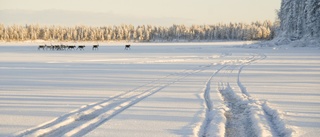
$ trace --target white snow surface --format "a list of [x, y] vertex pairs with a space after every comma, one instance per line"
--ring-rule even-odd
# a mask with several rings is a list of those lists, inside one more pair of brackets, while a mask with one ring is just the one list
[[111, 137], [188, 136], [210, 137], [223, 136], [252, 136], [265, 137], [269, 136], [280, 137], [318, 137], [320, 132], [320, 49], [316, 47], [261, 47], [257, 45], [243, 46], [247, 42], [213, 42], [209, 43], [133, 43], [130, 50], [124, 50], [124, 44], [101, 44], [98, 50], [92, 50], [92, 45], [86, 44], [85, 50], [64, 50], [60, 51], [44, 50], [39, 50], [36, 44], [29, 43], [25, 45], [21, 43], [11, 44], [2, 43], [0, 49], [0, 136], [46, 136], [51, 137], [64, 136]]

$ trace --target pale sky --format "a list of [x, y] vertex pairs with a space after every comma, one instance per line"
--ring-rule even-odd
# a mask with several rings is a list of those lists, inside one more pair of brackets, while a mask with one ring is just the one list
[[[43, 20], [50, 20], [50, 18], [56, 18], [69, 21], [66, 23], [95, 25], [93, 24], [101, 25], [98, 23], [109, 24], [119, 25], [114, 23], [133, 24], [169, 25], [172, 24], [184, 24], [188, 25], [193, 24], [208, 24], [236, 22], [246, 22], [270, 20], [274, 21], [276, 17], [275, 10], [280, 8], [281, 0], [0, 0], [0, 23], [8, 24], [13, 23], [18, 24], [31, 22], [36, 23], [37, 19], [40, 23], [47, 23]], [[38, 14], [46, 14], [46, 10], [63, 11], [56, 13], [62, 16], [52, 17], [55, 15], [49, 14], [47, 16]], [[36, 14], [27, 12], [30, 10], [41, 12]], [[67, 17], [63, 17], [65, 16], [64, 12], [73, 12]], [[73, 22], [72, 17], [77, 13], [78, 13], [77, 17]], [[57, 21], [57, 24], [63, 24], [67, 22], [59, 22]], [[14, 14], [10, 12], [21, 11]], [[29, 13], [28, 16], [24, 14]], [[53, 25], [56, 22], [52, 22]], [[21, 14], [19, 13], [23, 10]]]

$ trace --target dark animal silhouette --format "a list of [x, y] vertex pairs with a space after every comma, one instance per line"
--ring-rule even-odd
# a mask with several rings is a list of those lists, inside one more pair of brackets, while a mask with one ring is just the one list
[[38, 50], [42, 49], [45, 50], [46, 45], [39, 45]]
[[77, 47], [73, 45], [69, 45], [67, 49], [69, 50], [74, 49]]
[[97, 45], [93, 45], [92, 50], [96, 50], [94, 49], [98, 50], [99, 44]]
[[48, 45], [47, 48], [47, 49], [54, 50], [54, 45], [50, 44], [52, 45]]
[[54, 45], [54, 49], [58, 50], [62, 50], [61, 46], [59, 45]]
[[84, 50], [85, 45], [79, 45], [77, 49], [82, 50]]
[[125, 50], [131, 49], [130, 46], [132, 45], [125, 45]]
[[60, 46], [61, 50], [66, 50], [67, 49], [67, 45], [65, 45], [61, 44]]

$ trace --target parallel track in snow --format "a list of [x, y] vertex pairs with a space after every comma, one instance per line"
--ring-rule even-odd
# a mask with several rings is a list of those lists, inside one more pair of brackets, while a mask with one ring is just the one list
[[[241, 82], [240, 77], [243, 68], [258, 60], [262, 60], [266, 58], [266, 55], [257, 54], [250, 57], [245, 58], [232, 61], [226, 63], [219, 69], [215, 72], [213, 74], [207, 82], [206, 87], [204, 93], [204, 98], [206, 102], [207, 110], [207, 116], [203, 126], [203, 133], [198, 135], [204, 137], [209, 136], [213, 136], [208, 129], [213, 129], [217, 130], [219, 125], [225, 125], [225, 129], [221, 131], [214, 131], [217, 132], [224, 132], [224, 136], [228, 137], [239, 136], [237, 137], [254, 136], [263, 136], [286, 137], [292, 135], [293, 130], [287, 127], [279, 115], [277, 110], [270, 107], [268, 103], [262, 102], [257, 99], [252, 98], [249, 93]], [[212, 103], [216, 103], [211, 101], [210, 96], [210, 86], [213, 84], [212, 81], [217, 81], [214, 84], [218, 85], [218, 92], [221, 96], [227, 110], [223, 110], [226, 121], [224, 123], [220, 120], [215, 122], [212, 115], [220, 115], [221, 111], [213, 111], [218, 114], [210, 114], [214, 109]], [[240, 92], [235, 92], [235, 88], [240, 89]], [[231, 82], [234, 85], [230, 85]]]
[[213, 77], [217, 74], [225, 67], [227, 66], [222, 66], [214, 73], [213, 73], [206, 83], [204, 91], [204, 96], [205, 104], [207, 109], [206, 110], [206, 118], [204, 122], [202, 128], [203, 126], [203, 130], [202, 132], [204, 133], [200, 133], [199, 137], [200, 136], [206, 136], [208, 133], [210, 129], [211, 131], [210, 127], [210, 123], [211, 123], [213, 119], [210, 115], [213, 111], [213, 103], [210, 96], [211, 87], [210, 84], [211, 86], [211, 81]]
[[251, 96], [246, 89], [246, 88], [242, 83], [240, 79], [240, 75], [243, 68], [249, 65], [253, 62], [257, 60], [262, 60], [266, 58], [266, 56], [264, 55], [259, 55], [258, 58], [254, 58], [247, 63], [241, 65], [238, 69], [237, 80], [237, 84], [241, 91], [243, 97], [245, 97], [250, 103], [254, 103], [257, 105], [261, 106], [260, 108], [263, 113], [264, 117], [262, 118], [265, 120], [264, 124], [267, 124], [268, 128], [263, 130], [268, 130], [269, 134], [270, 134], [274, 137], [280, 137], [291, 136], [292, 134], [292, 129], [286, 127], [284, 122], [283, 121], [279, 116], [279, 114], [277, 114], [277, 110], [270, 107], [266, 102], [262, 102], [262, 103], [256, 99], [252, 98]]
[[[223, 98], [225, 105], [230, 109], [224, 113], [227, 120], [226, 123], [225, 137], [232, 137], [237, 136], [241, 137], [248, 136], [252, 137], [259, 136], [256, 132], [256, 130], [254, 127], [250, 114], [250, 107], [249, 102], [248, 102], [237, 95], [229, 84], [232, 80], [232, 73], [238, 68], [250, 63], [258, 59], [257, 58], [254, 54], [254, 56], [248, 57], [246, 58], [242, 61], [238, 63], [228, 65], [222, 72], [225, 77], [227, 77], [227, 81], [221, 81], [218, 85], [219, 92]], [[246, 99], [247, 99], [248, 92], [242, 92], [242, 96]], [[237, 77], [237, 80], [240, 81], [240, 73], [242, 69], [239, 69]]]
[[138, 87], [131, 90], [109, 98], [105, 100], [98, 102], [86, 105], [76, 110], [63, 115], [52, 120], [37, 126], [17, 133], [12, 136], [18, 137], [27, 136], [44, 136], [48, 137], [67, 136], [82, 136], [86, 134], [105, 122], [111, 119], [118, 114], [144, 99], [173, 84], [178, 81], [183, 79], [188, 76], [202, 71], [212, 66], [211, 64], [206, 66], [201, 66], [195, 69], [185, 70], [181, 72], [175, 73], [153, 81]]

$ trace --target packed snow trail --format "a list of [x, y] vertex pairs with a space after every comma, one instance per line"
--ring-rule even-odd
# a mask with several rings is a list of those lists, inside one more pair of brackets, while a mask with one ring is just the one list
[[[226, 60], [220, 63], [223, 66], [215, 72], [213, 74], [209, 79], [206, 84], [206, 87], [204, 93], [204, 97], [206, 104], [207, 108], [206, 115], [205, 123], [204, 121], [202, 128], [203, 131], [198, 135], [201, 136], [223, 136], [227, 134], [225, 133], [232, 133], [229, 131], [236, 131], [241, 133], [240, 131], [244, 131], [245, 127], [240, 128], [241, 125], [240, 126], [234, 126], [238, 128], [233, 128], [234, 129], [230, 130], [231, 128], [226, 128], [227, 124], [227, 119], [230, 124], [230, 116], [225, 115], [231, 111], [227, 110], [233, 110], [233, 113], [243, 113], [244, 111], [237, 106], [235, 102], [236, 101], [235, 97], [230, 94], [231, 95], [221, 94], [221, 100], [227, 102], [229, 101], [229, 104], [233, 104], [232, 106], [227, 104], [223, 105], [218, 105], [218, 108], [214, 108], [212, 107], [212, 103], [219, 103], [217, 102], [213, 102], [211, 101], [210, 96], [210, 88], [212, 80], [212, 79], [216, 79], [217, 75], [219, 75], [227, 73], [232, 73], [236, 65], [229, 65], [231, 64], [235, 64], [239, 63], [246, 62], [252, 58], [254, 57], [249, 57], [249, 58], [234, 60]], [[243, 119], [241, 124], [242, 124], [242, 126], [246, 120], [247, 122], [247, 119]], [[239, 120], [235, 120], [238, 122], [239, 124]], [[244, 134], [249, 134], [247, 133], [242, 133]], [[233, 101], [232, 103], [230, 102]]]
[[[266, 56], [264, 55], [259, 55], [259, 57], [252, 60], [242, 65], [241, 66], [238, 71], [237, 82], [237, 84], [240, 89], [243, 96], [244, 97], [248, 99], [252, 105], [252, 108], [255, 108], [250, 112], [258, 114], [259, 113], [263, 112], [264, 117], [260, 117], [260, 124], [263, 125], [268, 125], [268, 127], [264, 126], [265, 129], [262, 131], [268, 132], [270, 133], [263, 133], [265, 134], [269, 134], [275, 137], [279, 136], [282, 137], [292, 136], [293, 132], [294, 132], [292, 128], [287, 126], [286, 125], [282, 119], [280, 114], [278, 110], [272, 108], [268, 105], [269, 103], [265, 101], [260, 101], [251, 97], [251, 96], [247, 91], [245, 87], [241, 82], [240, 79], [240, 75], [243, 68], [248, 65], [257, 60], [262, 60], [266, 58]], [[261, 128], [263, 129], [262, 125]], [[258, 125], [258, 123], [255, 124]]]
[[[225, 83], [223, 82], [219, 82], [218, 84], [219, 92], [221, 95], [225, 104], [228, 109], [225, 113], [226, 121], [225, 137], [232, 137], [237, 136], [241, 137], [248, 136], [257, 136], [254, 131], [256, 131], [255, 130], [250, 119], [249, 108], [249, 104], [248, 104], [242, 100], [241, 99], [233, 90], [230, 86], [228, 82]], [[231, 65], [227, 67], [225, 68], [227, 69], [222, 70], [224, 76], [227, 76], [229, 81], [230, 76], [229, 78], [228, 74], [232, 74], [233, 70], [236, 66]]]
[[[221, 70], [227, 66], [221, 66], [208, 80], [206, 83], [206, 85], [204, 91], [204, 96], [205, 104], [207, 109], [206, 110], [206, 118], [202, 126], [202, 131], [200, 131], [199, 136], [206, 136], [211, 130], [211, 132], [215, 132], [216, 135], [219, 135], [219, 133], [217, 133], [219, 127], [215, 126], [216, 127], [210, 126], [210, 125], [214, 118], [217, 119], [216, 117], [219, 117], [218, 112], [219, 114], [219, 110], [214, 110], [213, 105], [213, 103], [210, 97], [211, 83], [212, 78]], [[220, 125], [218, 124], [222, 122], [220, 122], [214, 121], [218, 123], [215, 125]], [[220, 115], [220, 117], [224, 117], [222, 116]]]
[[[206, 103], [207, 111], [206, 118], [203, 127], [202, 132], [198, 135], [203, 137], [212, 136], [222, 136], [231, 137], [236, 136], [241, 137], [250, 136], [255, 136], [259, 137], [262, 136], [287, 137], [292, 136], [293, 130], [285, 124], [277, 110], [270, 107], [266, 101], [260, 101], [251, 97], [249, 93], [241, 82], [240, 79], [240, 75], [244, 67], [258, 60], [262, 60], [266, 58], [266, 55], [257, 54], [243, 59], [229, 60], [222, 62], [223, 66], [215, 72], [213, 74], [206, 83], [206, 87], [204, 93], [204, 98]], [[220, 103], [218, 102], [213, 102], [210, 98], [210, 94], [212, 82], [219, 86], [217, 89], [220, 94], [225, 105], [226, 109], [216, 108], [212, 107], [214, 103]], [[225, 125], [225, 129], [220, 129], [221, 125]], [[237, 91], [238, 88], [241, 91]], [[223, 112], [224, 116], [221, 116]]]
[[35, 127], [20, 132], [13, 135], [17, 137], [28, 136], [48, 136], [52, 137], [61, 136], [82, 136], [86, 134], [113, 117], [133, 105], [150, 96], [184, 78], [188, 76], [202, 71], [212, 66], [213, 65], [207, 65], [205, 66], [201, 66], [194, 69], [185, 70], [181, 72], [171, 74], [162, 78], [158, 79], [129, 91], [120, 94], [97, 103], [89, 104], [84, 106], [79, 109], [66, 114], [59, 117], [50, 121]]

